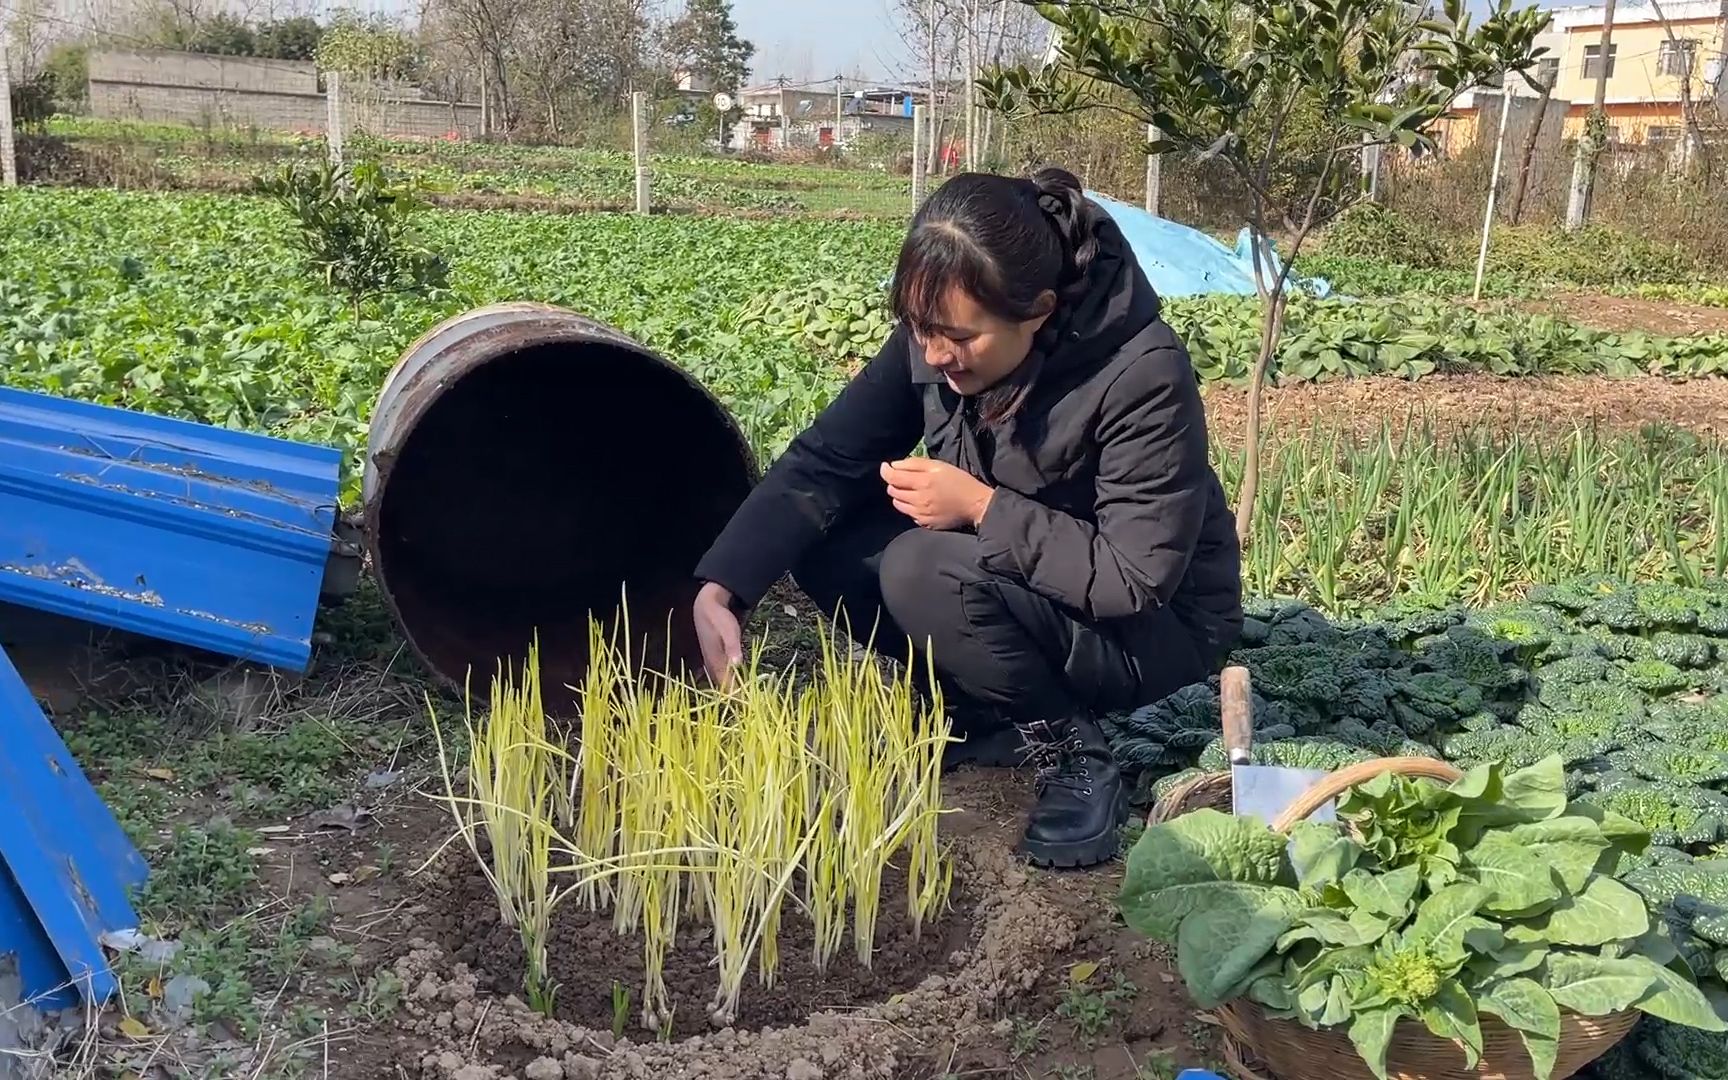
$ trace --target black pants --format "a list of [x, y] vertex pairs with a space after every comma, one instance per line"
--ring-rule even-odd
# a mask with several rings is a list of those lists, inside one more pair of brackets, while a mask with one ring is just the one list
[[978, 564], [974, 534], [919, 529], [884, 500], [840, 520], [793, 573], [798, 585], [827, 615], [840, 617], [853, 638], [900, 660], [907, 656], [908, 638], [922, 669], [927, 648], [947, 697], [958, 694], [1017, 723], [1125, 709], [1150, 702], [1209, 676], [1212, 657], [1203, 657], [1193, 635], [1166, 609], [1150, 610], [1131, 620], [1101, 628], [1018, 583], [984, 571]]

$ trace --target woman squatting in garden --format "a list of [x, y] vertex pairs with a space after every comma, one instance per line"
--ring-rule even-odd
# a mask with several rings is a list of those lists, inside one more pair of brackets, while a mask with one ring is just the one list
[[1210, 675], [1236, 640], [1242, 623], [1239, 551], [1222, 487], [1208, 460], [1208, 434], [1198, 380], [1183, 344], [1160, 316], [1160, 301], [1118, 228], [1067, 172], [1049, 168], [1030, 180], [968, 173], [948, 181], [920, 208], [901, 252], [891, 292], [897, 327], [884, 347], [773, 465], [702, 560], [694, 618], [709, 675], [722, 682], [743, 656], [741, 619], [787, 570], [815, 603], [891, 656], [906, 639], [935, 667], [957, 738], [949, 763], [1036, 766], [1038, 795], [1019, 851], [1036, 864], [1068, 867], [1098, 864], [1115, 855], [1128, 795], [1097, 717], [1158, 699]]

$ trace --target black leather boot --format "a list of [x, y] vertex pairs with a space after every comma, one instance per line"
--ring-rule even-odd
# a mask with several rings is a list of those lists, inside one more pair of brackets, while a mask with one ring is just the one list
[[1089, 717], [1078, 716], [1059, 721], [1022, 725], [1018, 728], [1026, 743], [1028, 760], [1037, 766], [1037, 803], [1032, 811], [1018, 852], [1038, 866], [1067, 868], [1093, 866], [1111, 860], [1119, 849], [1118, 829], [1126, 819], [1129, 796], [1102, 728]]

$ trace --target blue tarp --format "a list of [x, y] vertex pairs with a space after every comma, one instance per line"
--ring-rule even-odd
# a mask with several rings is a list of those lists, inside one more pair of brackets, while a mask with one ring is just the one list
[[[1161, 296], [1172, 297], [1212, 294], [1254, 295], [1257, 291], [1253, 263], [1252, 235], [1249, 229], [1241, 229], [1234, 250], [1206, 233], [1151, 214], [1143, 209], [1090, 191], [1087, 195], [1105, 209], [1124, 234], [1151, 283]], [[1308, 292], [1323, 296], [1330, 292], [1329, 284], [1316, 278], [1303, 283]], [[1265, 251], [1271, 273], [1276, 274], [1281, 265], [1268, 243]]]

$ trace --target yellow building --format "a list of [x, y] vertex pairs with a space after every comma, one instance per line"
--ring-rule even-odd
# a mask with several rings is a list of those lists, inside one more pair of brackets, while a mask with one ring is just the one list
[[[1720, 102], [1728, 84], [1722, 73], [1728, 50], [1728, 8], [1722, 0], [1672, 0], [1657, 7], [1645, 2], [1619, 5], [1615, 14], [1604, 108], [1612, 140], [1624, 144], [1675, 144], [1684, 132], [1682, 86], [1689, 81], [1692, 100], [1708, 126], [1728, 113]], [[1593, 104], [1605, 8], [1601, 5], [1552, 8], [1552, 21], [1537, 42], [1549, 51], [1530, 76], [1541, 82], [1553, 80], [1552, 99], [1566, 106], [1564, 137], [1574, 138], [1581, 134]], [[1452, 112], [1437, 125], [1436, 137], [1446, 154], [1454, 154], [1495, 132], [1479, 130], [1482, 101], [1500, 96], [1497, 90], [1483, 90], [1461, 96]], [[1513, 92], [1518, 99], [1537, 96], [1521, 79], [1514, 79]], [[1513, 114], [1516, 119], [1534, 103], [1524, 101]], [[1489, 108], [1490, 119], [1498, 117], [1497, 100]]]
[[[1728, 46], [1725, 36], [1728, 12], [1719, 0], [1683, 0], [1661, 4], [1660, 10], [1648, 4], [1619, 7], [1616, 12], [1609, 54], [1605, 104], [1611, 139], [1626, 144], [1677, 142], [1683, 133], [1682, 90], [1688, 85], [1695, 106], [1711, 103]], [[1554, 97], [1571, 102], [1565, 133], [1569, 137], [1580, 135], [1594, 100], [1600, 55], [1604, 8], [1596, 6], [1555, 9], [1553, 28], [1563, 34], [1564, 45], [1559, 52]]]

